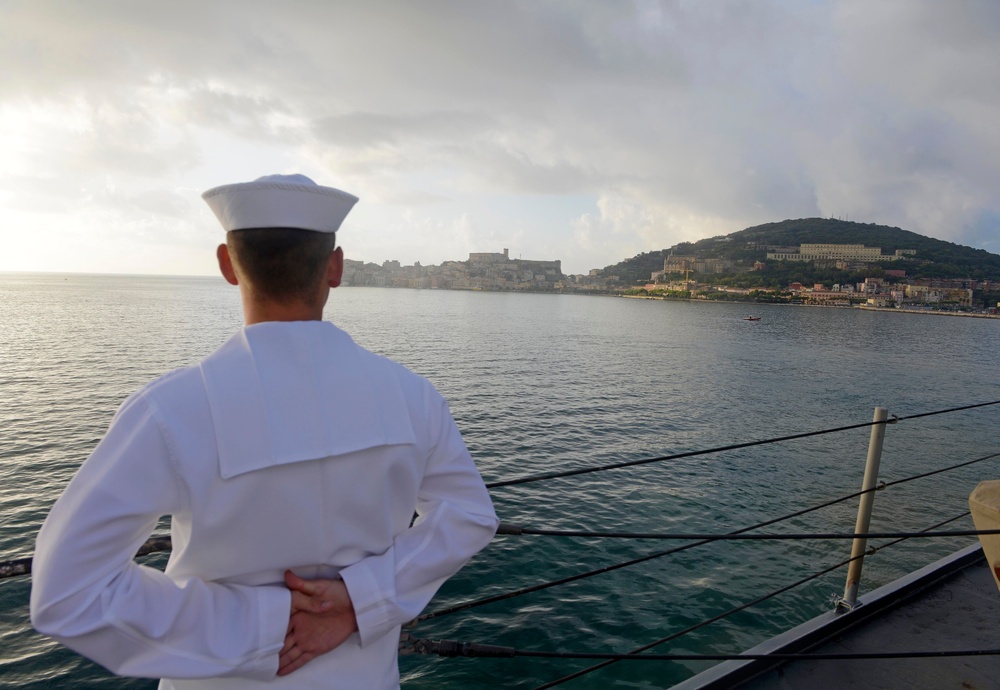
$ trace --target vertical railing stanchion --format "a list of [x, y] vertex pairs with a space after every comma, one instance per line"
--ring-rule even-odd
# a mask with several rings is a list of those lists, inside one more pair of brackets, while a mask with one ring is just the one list
[[[863, 493], [860, 499], [855, 531], [855, 535], [869, 532], [871, 513], [875, 494], [874, 489], [878, 480], [878, 474], [888, 413], [886, 408], [876, 407], [874, 411], [874, 424], [871, 429], [870, 439], [862, 488]], [[859, 585], [867, 542], [867, 538], [855, 538], [852, 543], [851, 558], [843, 598], [836, 603], [839, 608], [853, 609], [856, 605]]]

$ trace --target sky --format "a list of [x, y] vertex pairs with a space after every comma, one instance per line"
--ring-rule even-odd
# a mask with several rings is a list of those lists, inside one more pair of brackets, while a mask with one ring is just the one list
[[991, 0], [662, 0], [465, 0], [101, 1], [83, 3], [0, 0], [0, 271], [212, 275], [223, 232], [199, 195], [208, 188], [276, 173], [299, 173], [361, 197], [338, 236], [348, 259], [433, 264], [508, 248], [511, 257], [561, 261], [564, 273], [583, 273], [644, 252], [788, 218], [833, 217], [897, 227], [1000, 254], [1000, 3]]

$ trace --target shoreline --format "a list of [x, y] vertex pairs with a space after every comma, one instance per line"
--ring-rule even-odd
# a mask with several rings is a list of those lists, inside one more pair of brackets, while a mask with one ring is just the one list
[[631, 295], [619, 294], [614, 296], [631, 299], [666, 301], [680, 301], [700, 303], [711, 303], [788, 306], [818, 308], [841, 309], [856, 309], [865, 311], [916, 314], [940, 316], [950, 316], [992, 319], [1000, 319], [1000, 314], [994, 314], [937, 310], [904, 308], [872, 307], [861, 305], [833, 305], [823, 304], [739, 301], [735, 300], [711, 300], [691, 298], [678, 298], [647, 295]]
[[[538, 294], [614, 297], [631, 299], [704, 303], [716, 303], [758, 305], [771, 305], [837, 309], [857, 309], [868, 311], [990, 319], [1000, 319], [1000, 314], [905, 308], [873, 307], [865, 305], [843, 305], [778, 302], [764, 302], [718, 299], [713, 300], [693, 298], [667, 297], [652, 295], [628, 295], [618, 292], [593, 290], [517, 289], [457, 288], [418, 288], [408, 287], [352, 285], [344, 282], [341, 287], [363, 287], [379, 289], [430, 290], [470, 292]], [[160, 274], [109, 274], [20, 271], [0, 271], [0, 276], [29, 276], [89, 278], [99, 278], [103, 277], [118, 278], [184, 279], [200, 279], [217, 280], [219, 276], [174, 275]]]
[[860, 305], [856, 308], [869, 311], [918, 314], [942, 316], [952, 316], [978, 318], [993, 319], [1000, 319], [1000, 314], [993, 314], [969, 312], [961, 312], [938, 310], [931, 310], [900, 308], [870, 307], [864, 305]]

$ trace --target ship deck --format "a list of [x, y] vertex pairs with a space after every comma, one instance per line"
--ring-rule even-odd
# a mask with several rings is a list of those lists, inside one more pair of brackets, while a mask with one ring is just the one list
[[[746, 654], [861, 654], [925, 651], [1000, 649], [1000, 592], [979, 546], [974, 545], [859, 598], [859, 606], [850, 612], [829, 612], [749, 650]], [[840, 688], [935, 690], [946, 688], [979, 689], [1000, 688], [1000, 656], [980, 656], [861, 660], [726, 661], [674, 687], [678, 690], [718, 690], [737, 687], [743, 690], [827, 689]]]

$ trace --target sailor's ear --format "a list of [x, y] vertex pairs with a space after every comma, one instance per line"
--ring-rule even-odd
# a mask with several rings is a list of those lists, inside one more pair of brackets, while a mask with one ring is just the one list
[[342, 247], [337, 247], [331, 254], [328, 260], [326, 279], [329, 287], [334, 288], [338, 287], [342, 281], [344, 265], [343, 252]]
[[220, 271], [225, 280], [232, 285], [238, 285], [238, 279], [226, 244], [220, 244], [217, 248], [217, 258]]

